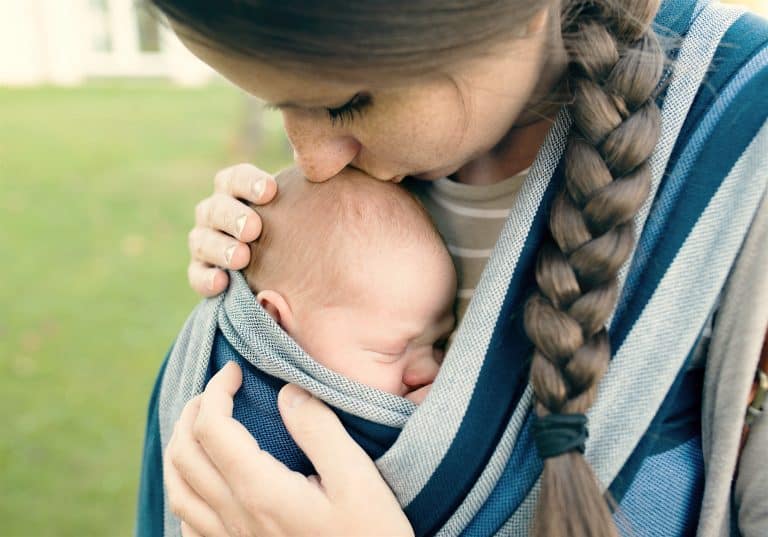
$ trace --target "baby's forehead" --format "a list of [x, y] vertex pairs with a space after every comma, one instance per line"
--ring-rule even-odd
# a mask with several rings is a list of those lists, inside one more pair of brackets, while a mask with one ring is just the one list
[[377, 248], [367, 243], [357, 254], [348, 251], [346, 257], [349, 264], [345, 266], [344, 272], [347, 276], [345, 283], [352, 296], [384, 312], [392, 313], [392, 317], [408, 315], [421, 316], [433, 318], [442, 311], [451, 309], [455, 298], [455, 271], [449, 254], [430, 244], [416, 243], [395, 244], [387, 248]]
[[290, 169], [278, 175], [278, 193], [275, 201], [255, 209], [262, 215], [263, 227], [262, 236], [254, 247], [255, 271], [270, 274], [275, 279], [312, 291], [335, 301], [342, 294], [347, 299], [362, 295], [373, 286], [391, 289], [398, 283], [393, 278], [397, 271], [418, 270], [440, 255], [450, 263], [450, 257], [428, 214], [418, 201], [399, 185], [381, 182], [354, 170], [346, 171], [321, 184], [307, 181], [298, 169]]
[[443, 244], [427, 212], [416, 198], [401, 186], [390, 182], [379, 181], [355, 170], [345, 170], [335, 177], [321, 183], [313, 183], [304, 178], [300, 171], [294, 168], [277, 175], [278, 192], [277, 201], [264, 207], [266, 212], [274, 212], [277, 217], [288, 220], [297, 226], [290, 231], [295, 236], [311, 236], [326, 244], [331, 238], [350, 242], [356, 238], [361, 242], [356, 245], [358, 251], [367, 246], [373, 248], [387, 246], [389, 239], [398, 239], [402, 242], [422, 241]]

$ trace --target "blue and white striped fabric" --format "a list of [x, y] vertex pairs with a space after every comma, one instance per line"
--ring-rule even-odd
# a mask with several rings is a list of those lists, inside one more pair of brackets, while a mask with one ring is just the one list
[[[704, 1], [666, 0], [656, 19], [657, 30], [684, 35], [667, 89], [661, 98], [664, 131], [652, 158], [653, 196], [636, 218], [640, 236], [634, 257], [622, 271], [623, 291], [610, 324], [613, 359], [589, 415], [590, 433], [586, 454], [600, 481], [619, 503], [617, 526], [631, 535], [685, 535], [696, 528], [703, 476], [699, 416], [705, 335], [722, 288], [768, 183], [768, 23], [752, 15]], [[241, 275], [234, 273], [227, 295], [204, 302], [194, 312], [173, 347], [151, 401], [139, 503], [139, 535], [178, 535], [178, 524], [163, 503], [160, 452], [182, 407], [228, 359], [237, 361], [244, 370], [244, 385], [235, 400], [235, 417], [246, 425], [264, 447], [294, 469], [308, 473], [312, 468], [282, 427], [276, 407], [276, 393], [285, 382], [296, 382], [333, 406], [354, 437], [372, 457], [399, 500], [418, 535], [528, 535], [542, 467], [531, 438], [531, 392], [526, 375], [531, 348], [522, 328], [522, 308], [532, 287], [535, 256], [545, 230], [549, 205], [563, 174], [561, 158], [570, 121], [564, 110], [546, 139], [498, 241], [429, 397], [419, 408], [402, 399], [347, 380], [313, 362], [258, 308]]]

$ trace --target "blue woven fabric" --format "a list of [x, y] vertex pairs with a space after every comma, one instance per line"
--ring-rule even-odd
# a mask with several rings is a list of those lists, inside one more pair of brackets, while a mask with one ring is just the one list
[[[720, 70], [701, 89], [694, 104], [697, 113], [690, 116], [683, 128], [687, 136], [681, 139], [680, 146], [685, 149], [675, 159], [675, 165], [654, 202], [651, 215], [638, 242], [638, 246], [632, 261], [630, 275], [626, 280], [624, 292], [617, 306], [616, 315], [622, 315], [639, 284], [639, 277], [652, 259], [659, 240], [663, 235], [670, 215], [677, 207], [684, 187], [706, 141], [717, 127], [725, 111], [744, 87], [768, 64], [768, 26], [757, 17], [746, 15], [730, 29], [723, 40], [727, 43], [741, 33], [746, 36], [744, 46], [730, 48], [726, 47], [720, 60]], [[735, 63], [741, 68], [730, 80], [723, 74], [729, 72], [724, 68], [731, 63]], [[716, 86], [727, 83], [724, 87]]]
[[619, 505], [619, 510], [614, 518], [623, 535], [639, 537], [669, 537], [691, 535], [695, 532], [703, 492], [704, 468], [700, 435], [672, 449], [647, 457], [623, 500]]
[[213, 372], [219, 370], [230, 361], [235, 361], [243, 371], [243, 385], [234, 397], [233, 417], [242, 423], [255, 438], [261, 448], [274, 455], [292, 470], [309, 475], [313, 470], [312, 465], [292, 439], [281, 419], [277, 406], [277, 394], [285, 382], [269, 376], [254, 368], [238, 354], [219, 332], [215, 337], [211, 363]]
[[[261, 371], [248, 362], [238, 353], [221, 333], [217, 332], [214, 342], [209, 377], [230, 361], [235, 361], [240, 367], [243, 373], [243, 385], [234, 398], [233, 417], [244, 425], [257, 441], [262, 449], [272, 454], [292, 470], [308, 475], [314, 473], [313, 466], [293, 440], [282, 422], [277, 405], [277, 393], [286, 383]], [[334, 409], [352, 437], [363, 447], [371, 458], [377, 458], [389, 448], [398, 436], [399, 429], [385, 426], [353, 416], [347, 413]]]
[[470, 525], [465, 530], [461, 535], [468, 536], [480, 536], [496, 534], [509, 517], [525, 498], [542, 472], [542, 462], [536, 451], [532, 431], [534, 416], [530, 414], [520, 434], [508, 463], [498, 483], [484, 505]]

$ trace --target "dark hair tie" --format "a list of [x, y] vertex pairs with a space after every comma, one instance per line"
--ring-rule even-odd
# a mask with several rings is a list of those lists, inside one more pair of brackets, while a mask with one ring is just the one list
[[543, 416], [538, 416], [533, 425], [533, 435], [539, 455], [542, 459], [554, 457], [572, 451], [577, 450], [583, 454], [585, 450], [585, 442], [588, 436], [587, 425], [587, 417], [583, 414], [550, 414]]

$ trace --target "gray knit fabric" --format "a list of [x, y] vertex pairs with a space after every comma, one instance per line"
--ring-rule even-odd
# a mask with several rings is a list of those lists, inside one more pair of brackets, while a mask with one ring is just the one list
[[[424, 486], [450, 446], [470, 401], [481, 366], [493, 333], [505, 293], [543, 195], [565, 148], [566, 137], [571, 121], [564, 109], [558, 117], [532, 167], [491, 255], [446, 358], [426, 400], [420, 405], [403, 430], [394, 445], [376, 463], [402, 505], [407, 505]], [[520, 426], [529, 405], [524, 399], [516, 415]], [[488, 469], [494, 474], [500, 472], [505, 461], [498, 460], [501, 465]]]
[[[733, 522], [737, 522], [743, 536], [760, 537], [768, 536], [768, 416], [765, 412], [755, 422], [741, 457], [735, 490], [733, 484], [748, 393], [753, 381], [768, 322], [768, 197], [764, 195], [761, 205], [726, 286], [710, 344], [706, 371], [702, 415], [702, 445], [705, 458], [705, 490], [697, 534], [707, 537], [724, 537], [730, 535]], [[733, 490], [738, 521], [731, 520], [730, 497]], [[763, 167], [763, 176], [768, 175], [768, 167]]]

